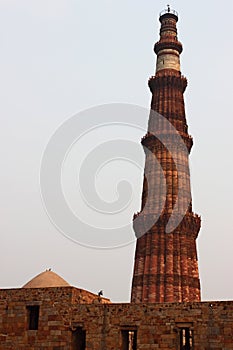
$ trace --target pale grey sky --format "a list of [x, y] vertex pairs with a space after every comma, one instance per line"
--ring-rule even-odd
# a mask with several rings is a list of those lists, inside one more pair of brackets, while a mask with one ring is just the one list
[[[0, 287], [20, 287], [32, 277], [49, 267], [75, 286], [93, 291], [104, 290], [104, 295], [115, 301], [128, 301], [131, 281], [134, 253], [134, 244], [118, 249], [104, 251], [89, 249], [74, 243], [61, 235], [51, 223], [45, 212], [40, 195], [39, 176], [41, 158], [50, 137], [62, 123], [77, 112], [96, 105], [115, 102], [135, 104], [148, 108], [151, 96], [146, 82], [155, 70], [155, 56], [152, 49], [159, 36], [159, 12], [167, 6], [164, 1], [100, 0], [95, 2], [74, 0], [21, 0], [0, 0], [0, 73], [1, 159], [0, 201], [1, 217], [0, 223], [1, 241], [0, 263], [1, 267]], [[178, 30], [184, 49], [181, 59], [183, 73], [188, 79], [188, 87], [185, 94], [187, 118], [190, 132], [194, 139], [194, 147], [190, 158], [192, 188], [195, 212], [202, 216], [202, 227], [198, 241], [198, 250], [203, 300], [233, 299], [233, 282], [232, 275], [233, 257], [232, 250], [233, 242], [232, 205], [233, 187], [232, 182], [233, 172], [232, 151], [233, 147], [232, 94], [233, 67], [232, 22], [233, 5], [231, 0], [218, 2], [206, 1], [189, 2], [178, 0], [170, 4], [179, 12]], [[141, 184], [139, 180], [137, 191], [138, 197], [134, 207], [140, 209]], [[80, 152], [85, 152], [86, 147], [80, 147]]]

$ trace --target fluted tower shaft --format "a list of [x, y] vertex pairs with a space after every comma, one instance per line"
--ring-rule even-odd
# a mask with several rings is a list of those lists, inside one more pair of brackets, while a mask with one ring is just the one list
[[[169, 302], [200, 301], [200, 286], [196, 246], [196, 240], [200, 227], [200, 217], [194, 214], [192, 210], [190, 187], [189, 156], [193, 142], [191, 137], [188, 133], [183, 95], [187, 85], [187, 79], [180, 74], [180, 55], [182, 51], [182, 44], [178, 41], [176, 24], [178, 20], [177, 14], [169, 9], [160, 15], [161, 28], [160, 33], [160, 39], [155, 45], [154, 50], [157, 56], [156, 74], [149, 81], [149, 85], [152, 95], [151, 110], [155, 112], [150, 114], [148, 128], [148, 132], [142, 140], [146, 156], [141, 212], [134, 216], [134, 229], [138, 238], [136, 248], [131, 300], [133, 302]], [[181, 218], [176, 226], [170, 232], [166, 229], [170, 219], [175, 220], [174, 215]], [[144, 232], [147, 224], [153, 215], [157, 215], [160, 211], [159, 218]], [[161, 176], [161, 168], [166, 185], [166, 192], [163, 191], [163, 180]], [[164, 207], [160, 208], [162, 197], [164, 197]], [[156, 118], [156, 114], [160, 114], [161, 118]], [[186, 152], [182, 149], [182, 145], [186, 148]], [[153, 162], [155, 157], [159, 163]], [[174, 136], [174, 129], [178, 136]]]

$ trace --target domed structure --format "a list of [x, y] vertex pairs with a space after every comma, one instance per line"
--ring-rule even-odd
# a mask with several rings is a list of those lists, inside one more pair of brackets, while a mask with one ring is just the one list
[[21, 288], [40, 288], [59, 287], [65, 287], [70, 286], [64, 279], [54, 272], [50, 270], [47, 270], [39, 274], [32, 279]]

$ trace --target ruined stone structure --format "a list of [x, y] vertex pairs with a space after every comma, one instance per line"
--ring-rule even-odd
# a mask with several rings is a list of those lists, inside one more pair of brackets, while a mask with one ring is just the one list
[[[142, 144], [146, 153], [145, 174], [142, 197], [142, 211], [134, 217], [134, 229], [138, 238], [135, 256], [135, 262], [132, 289], [132, 302], [167, 302], [200, 301], [200, 287], [196, 247], [196, 240], [200, 227], [200, 217], [193, 214], [190, 189], [189, 156], [193, 142], [189, 134], [186, 120], [183, 94], [187, 85], [187, 79], [180, 74], [180, 55], [182, 51], [182, 44], [178, 41], [176, 24], [178, 20], [178, 13], [169, 9], [160, 15], [161, 28], [160, 33], [160, 39], [155, 45], [154, 50], [157, 55], [156, 73], [149, 81], [149, 85], [152, 95], [151, 107], [152, 111], [149, 120], [148, 132], [142, 140]], [[164, 208], [160, 208], [163, 194], [163, 179], [160, 173], [161, 167], [166, 181], [165, 203]], [[171, 232], [166, 232], [170, 218], [179, 220]], [[159, 219], [154, 221], [148, 229], [144, 228], [151, 219], [161, 211]], [[159, 165], [154, 162], [154, 158], [158, 159]]]
[[[0, 350], [151, 350], [160, 349], [167, 350], [171, 349], [178, 350], [184, 349], [191, 350], [197, 349], [202, 350], [233, 350], [233, 302], [169, 303], [111, 304], [108, 299], [101, 298], [94, 294], [68, 285], [60, 287], [24, 288], [5, 290], [0, 290]], [[51, 280], [47, 279], [48, 284]]]

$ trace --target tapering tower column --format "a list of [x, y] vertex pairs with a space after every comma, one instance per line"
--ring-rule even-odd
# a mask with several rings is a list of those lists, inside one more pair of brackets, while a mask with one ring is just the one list
[[[131, 299], [132, 302], [169, 302], [200, 301], [200, 286], [196, 246], [196, 240], [200, 227], [200, 217], [193, 213], [192, 208], [190, 188], [189, 155], [193, 142], [191, 137], [188, 133], [188, 128], [186, 120], [183, 94], [187, 85], [187, 79], [180, 74], [180, 55], [182, 51], [182, 44], [178, 41], [176, 24], [178, 20], [178, 14], [169, 8], [160, 14], [161, 27], [160, 32], [160, 39], [155, 45], [154, 50], [157, 56], [156, 74], [149, 81], [149, 86], [152, 94], [151, 109], [154, 113], [150, 113], [148, 131], [142, 141], [146, 156], [145, 165], [145, 174], [143, 187], [141, 212], [134, 216], [134, 229], [138, 238], [137, 241]], [[158, 220], [144, 233], [145, 228], [151, 217], [158, 209], [158, 204], [161, 200], [163, 184], [157, 167], [152, 160], [155, 156], [162, 169], [166, 184], [165, 203]], [[167, 232], [167, 224], [173, 215], [176, 207], [178, 217], [182, 217], [178, 224], [171, 232]], [[170, 130], [174, 129], [186, 149], [186, 153], [182, 151], [179, 143]], [[161, 115], [160, 119], [155, 119], [155, 113]], [[165, 144], [162, 140], [166, 140]]]

